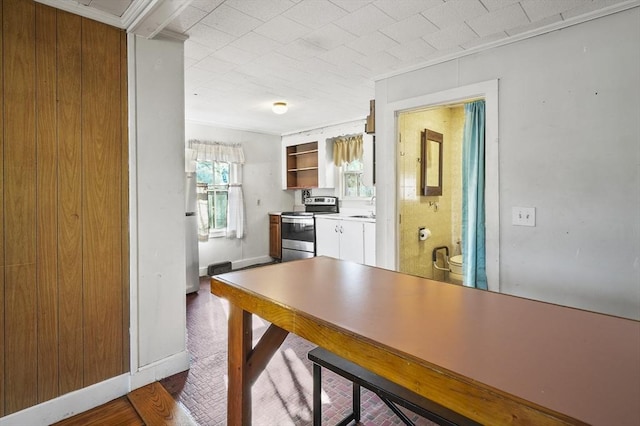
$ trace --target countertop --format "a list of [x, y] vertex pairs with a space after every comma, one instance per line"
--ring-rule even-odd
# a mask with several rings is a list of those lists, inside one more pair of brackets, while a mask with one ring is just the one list
[[367, 213], [338, 213], [334, 214], [325, 214], [315, 217], [317, 218], [333, 220], [359, 221], [366, 222], [375, 223], [376, 221], [375, 216], [376, 215], [372, 216]]
[[[357, 213], [352, 211], [353, 212], [346, 213], [324, 214], [316, 216], [317, 217], [329, 219], [334, 220], [339, 220], [358, 221], [374, 223], [376, 222], [375, 215], [371, 216], [368, 212]], [[279, 211], [268, 212], [269, 215], [274, 215], [278, 216], [283, 214]]]

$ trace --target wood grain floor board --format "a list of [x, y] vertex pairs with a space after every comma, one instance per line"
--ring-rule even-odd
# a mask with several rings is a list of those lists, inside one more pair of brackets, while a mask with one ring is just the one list
[[167, 391], [160, 383], [155, 382], [141, 388], [135, 390], [128, 395], [129, 400], [146, 423], [150, 425], [185, 426], [193, 425], [197, 426], [197, 424], [186, 411]]
[[127, 398], [128, 397], [122, 397], [90, 410], [70, 418], [54, 424], [53, 426], [95, 426], [102, 425], [135, 426], [144, 426], [145, 422], [140, 417]]
[[142, 426], [146, 425], [153, 426], [159, 425], [170, 426], [197, 426], [197, 424], [184, 407], [174, 399], [160, 383], [156, 382], [135, 390], [127, 395], [57, 423], [51, 426], [95, 426], [99, 425], [122, 426]]

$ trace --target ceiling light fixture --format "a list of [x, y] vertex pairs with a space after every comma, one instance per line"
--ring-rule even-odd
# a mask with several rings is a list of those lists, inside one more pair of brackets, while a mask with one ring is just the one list
[[285, 102], [275, 102], [272, 107], [272, 111], [276, 114], [283, 114], [287, 112], [288, 108], [287, 103]]

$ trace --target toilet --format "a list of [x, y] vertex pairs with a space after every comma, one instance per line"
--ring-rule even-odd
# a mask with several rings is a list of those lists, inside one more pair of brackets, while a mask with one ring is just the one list
[[462, 255], [452, 256], [449, 260], [449, 266], [450, 270], [449, 277], [449, 282], [452, 283], [462, 285], [463, 283], [463, 259]]

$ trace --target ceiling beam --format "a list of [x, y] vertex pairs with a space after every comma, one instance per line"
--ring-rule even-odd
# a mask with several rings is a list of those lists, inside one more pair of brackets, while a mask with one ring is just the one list
[[[134, 0], [121, 17], [112, 14], [86, 5], [80, 1], [48, 0], [34, 0], [40, 3], [103, 23], [119, 28], [124, 29], [128, 32], [150, 39], [162, 32], [166, 26], [186, 8], [192, 0]], [[173, 38], [187, 39], [188, 37], [169, 31], [163, 31]]]
[[[135, 15], [135, 17], [126, 23], [127, 32], [132, 33], [150, 39], [154, 37], [158, 34], [189, 5], [192, 0], [146, 0], [148, 3], [144, 9]], [[125, 16], [133, 6], [126, 11]]]

